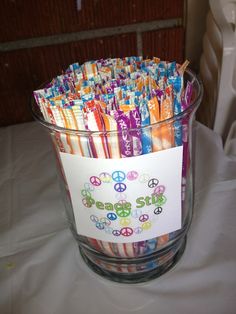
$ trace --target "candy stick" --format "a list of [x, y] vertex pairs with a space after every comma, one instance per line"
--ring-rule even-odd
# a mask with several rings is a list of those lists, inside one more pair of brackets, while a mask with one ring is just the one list
[[[166, 98], [162, 100], [161, 105], [160, 116], [160, 120], [163, 121], [169, 119], [173, 117], [173, 105], [172, 90], [172, 86], [170, 85], [165, 89], [166, 94]], [[161, 126], [161, 133], [162, 145], [163, 149], [167, 149], [173, 147], [174, 145], [174, 133], [173, 124], [172, 122], [168, 122]]]
[[[46, 121], [55, 125], [57, 124], [57, 122], [53, 114], [52, 109], [49, 102], [40, 96], [40, 93], [36, 92], [34, 92], [34, 96], [36, 100], [36, 101], [40, 107], [41, 113], [42, 111], [43, 116]], [[62, 141], [61, 138], [60, 134], [57, 132], [55, 132], [55, 136], [54, 137], [56, 141], [57, 146], [58, 146], [60, 151], [63, 152], [65, 152], [66, 151]]]
[[141, 136], [142, 144], [142, 154], [147, 154], [151, 152], [152, 152], [152, 144], [151, 131], [149, 126], [150, 124], [150, 114], [148, 108], [147, 103], [145, 100], [140, 106], [141, 123], [142, 131], [142, 138]]
[[180, 75], [184, 75], [183, 74], [188, 66], [190, 62], [188, 60], [184, 60], [186, 61], [179, 67], [178, 71]]
[[[74, 153], [82, 156], [86, 156], [90, 155], [88, 143], [88, 141], [84, 141], [84, 136], [69, 134]], [[72, 108], [67, 107], [69, 108], [64, 109], [65, 115], [67, 118], [67, 122], [68, 120], [71, 129], [76, 130], [78, 129], [78, 125], [76, 117], [76, 113], [77, 114], [75, 106], [70, 107]]]
[[90, 62], [92, 61], [84, 63], [83, 67], [84, 71], [83, 72], [86, 79], [89, 79], [94, 77], [97, 76], [98, 72], [97, 71], [97, 66], [95, 62]]
[[[82, 149], [78, 136], [69, 134], [67, 134], [67, 142], [71, 149], [71, 153], [73, 154], [77, 154], [82, 155]], [[73, 111], [69, 108], [61, 108], [60, 110], [63, 115], [65, 127], [68, 129], [75, 129], [76, 127], [75, 120], [73, 117]]]
[[140, 131], [141, 123], [141, 119], [139, 109], [138, 107], [129, 111], [130, 125], [132, 130], [130, 132], [132, 140], [132, 142], [133, 156], [137, 156], [142, 154], [142, 149], [141, 130]]
[[[58, 132], [55, 132], [55, 138], [57, 146], [58, 148], [59, 146], [59, 151], [64, 152], [66, 152], [65, 147], [63, 144], [62, 137], [63, 139], [63, 135], [61, 136], [62, 135]], [[51, 120], [47, 122], [50, 122], [55, 125], [56, 125], [56, 121], [53, 115], [53, 113], [50, 107], [51, 106], [47, 106], [46, 110], [47, 110], [48, 115], [50, 119]]]
[[[89, 238], [87, 238], [90, 243], [91, 243], [92, 247], [93, 247], [97, 250], [101, 252], [103, 252], [104, 248], [103, 243], [100, 241], [96, 239], [94, 239], [87, 237]], [[86, 140], [87, 143], [89, 141], [84, 137], [83, 136], [83, 140]], [[67, 126], [66, 118], [64, 121], [66, 125], [64, 126]], [[85, 157], [91, 157], [91, 155], [87, 156]], [[78, 152], [79, 156], [81, 152]], [[70, 140], [71, 138], [71, 136], [69, 135], [67, 136], [70, 136]], [[89, 152], [88, 150], [87, 153]], [[108, 252], [110, 252], [109, 250]]]
[[[175, 116], [181, 113], [181, 93], [183, 89], [183, 76], [172, 76], [168, 78], [168, 82], [170, 85], [171, 83], [173, 87], [174, 97], [174, 114]], [[176, 119], [174, 122], [175, 140], [175, 146], [181, 146], [182, 144], [182, 125], [180, 121]]]
[[167, 243], [168, 243], [169, 239], [169, 234], [165, 234], [165, 235], [160, 236], [157, 238], [158, 242], [157, 241], [158, 247], [162, 247], [163, 246]]
[[120, 111], [117, 112], [116, 120], [119, 133], [120, 149], [122, 159], [124, 157], [128, 157], [132, 156], [132, 140], [129, 132], [130, 124], [129, 118], [123, 113]]
[[114, 118], [106, 114], [102, 114], [102, 116], [105, 126], [105, 130], [107, 130], [108, 131], [107, 138], [108, 149], [110, 158], [120, 158], [120, 153], [119, 142], [118, 137], [116, 132], [110, 134], [109, 131], [117, 131], [117, 124]]
[[[109, 251], [109, 255], [125, 257], [127, 257], [128, 252], [130, 252], [132, 245], [121, 244], [113, 243], [109, 245], [109, 244], [102, 242], [104, 241], [99, 241], [102, 245], [106, 247], [106, 252], [108, 249], [112, 249]], [[113, 130], [115, 126], [115, 120], [110, 117], [109, 119], [107, 115], [103, 114], [102, 114], [97, 116], [97, 120], [94, 122], [96, 125], [98, 130], [103, 128], [102, 121], [100, 120], [102, 117], [105, 122], [105, 126], [109, 128], [105, 128], [109, 131], [110, 124], [112, 121], [113, 125]], [[116, 134], [111, 134], [111, 135], [108, 139], [108, 147], [110, 147], [110, 151], [112, 154], [113, 144], [110, 140], [111, 138], [114, 139], [116, 145], [118, 144], [118, 140]], [[104, 157], [105, 156], [101, 153], [104, 152], [101, 149], [97, 150], [98, 154], [98, 158], [101, 158], [102, 155], [104, 159]], [[125, 271], [121, 268], [118, 268], [119, 271]], [[91, 127], [95, 128], [94, 124], [93, 126], [90, 125], [90, 129]], [[105, 157], [106, 158], [108, 158], [108, 156]], [[89, 113], [88, 116], [89, 118]], [[114, 154], [114, 149], [113, 152]], [[109, 122], [109, 126], [108, 125]]]
[[[96, 154], [96, 158], [108, 158], [109, 156], [109, 154], [105, 140], [105, 137], [102, 135], [92, 134], [91, 136], [94, 146]], [[94, 110], [94, 111], [87, 113], [87, 115], [88, 129], [94, 131], [102, 131], [104, 130], [103, 126], [101, 122], [101, 118], [98, 112]]]
[[[102, 117], [106, 117], [105, 114], [100, 114], [98, 110], [90, 111], [87, 115], [88, 123], [88, 127], [92, 130], [96, 130], [100, 131], [104, 130], [104, 126], [103, 124]], [[97, 135], [96, 137], [92, 135], [92, 139], [96, 149], [97, 157], [98, 158], [109, 158], [107, 147], [104, 141], [104, 136], [100, 139]], [[109, 255], [113, 256], [117, 256], [119, 253], [119, 246], [116, 244], [111, 243], [103, 241], [97, 241], [97, 242], [100, 246], [105, 248], [105, 250]], [[112, 143], [108, 143], [108, 147], [110, 147], [112, 153]], [[106, 123], [110, 123], [112, 119], [108, 120], [105, 119]], [[120, 267], [119, 266], [116, 270], [121, 271]], [[113, 136], [112, 134], [111, 137]]]
[[114, 252], [110, 243], [105, 241], [99, 241], [100, 246], [103, 248], [102, 252], [108, 254], [109, 256], [116, 257], [116, 254]]
[[149, 99], [148, 106], [150, 115], [150, 119], [151, 125], [154, 124], [154, 125], [151, 129], [152, 137], [152, 151], [154, 151], [154, 152], [162, 150], [162, 145], [161, 134], [159, 125], [155, 125], [157, 123], [160, 121], [160, 115], [159, 104], [157, 98], [158, 97], [153, 97], [150, 101]]
[[[73, 146], [71, 142], [71, 138], [69, 134], [67, 132], [66, 134], [62, 133], [66, 136], [65, 137], [64, 139], [64, 135], [62, 140], [64, 145], [66, 145], [67, 149], [67, 152], [71, 154], [74, 154]], [[62, 121], [63, 121], [63, 127], [67, 129], [69, 129], [69, 122], [68, 124], [67, 120], [64, 110], [66, 110], [58, 106], [57, 108]], [[66, 142], [65, 140], [66, 138]]]
[[[92, 246], [93, 247], [97, 250], [101, 252], [104, 252], [104, 246], [103, 242], [98, 240], [87, 237], [88, 240]], [[74, 126], [72, 122], [72, 119], [71, 122], [70, 120], [71, 124], [70, 126], [66, 118], [67, 117], [66, 112], [63, 112], [63, 114], [64, 122], [62, 119], [60, 122], [61, 124], [65, 123], [65, 127], [72, 127]], [[109, 249], [105, 250], [112, 256], [114, 256], [114, 253]], [[74, 136], [67, 135], [70, 136], [70, 142], [71, 144], [71, 140], [75, 139], [74, 138]], [[80, 155], [81, 155], [81, 151], [77, 151], [76, 153]], [[87, 155], [87, 157], [91, 157], [91, 155]], [[89, 153], [89, 150], [86, 152]], [[83, 140], [85, 139], [83, 136]], [[68, 109], [63, 109], [66, 110]], [[65, 134], [60, 134], [63, 135]], [[81, 124], [81, 121], [80, 122]], [[87, 143], [87, 140], [86, 141]]]
[[[61, 127], [65, 127], [62, 119], [57, 107], [55, 106], [50, 106], [49, 105], [48, 110], [51, 110], [51, 112], [57, 125]], [[71, 151], [71, 147], [68, 145], [67, 136], [65, 133], [61, 132], [57, 134], [61, 135], [60, 136], [60, 143], [62, 143], [62, 145], [64, 148], [64, 152], [70, 153]], [[59, 146], [60, 148], [61, 146], [61, 145]]]
[[[82, 130], [82, 131], [86, 130], [83, 114], [82, 109], [83, 109], [83, 105], [76, 100], [73, 103], [72, 109], [73, 113], [72, 114], [75, 121], [74, 121], [76, 129], [78, 130]], [[81, 135], [80, 137], [78, 134], [79, 147], [80, 145], [81, 152], [81, 156], [83, 156], [87, 157], [91, 156], [91, 151], [89, 143], [85, 137], [86, 136]]]

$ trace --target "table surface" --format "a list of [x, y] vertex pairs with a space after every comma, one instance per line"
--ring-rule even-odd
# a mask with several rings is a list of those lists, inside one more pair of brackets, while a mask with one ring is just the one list
[[195, 195], [193, 221], [189, 232], [186, 250], [178, 264], [170, 271], [159, 278], [144, 284], [130, 285], [114, 283], [99, 277], [86, 266], [79, 255], [78, 248], [66, 223], [64, 208], [57, 179], [55, 162], [50, 141], [44, 129], [35, 122], [0, 128], [0, 142], [1, 146], [0, 165], [0, 314], [33, 314], [112, 313], [116, 314], [127, 313], [163, 314], [178, 313], [236, 314], [236, 252], [235, 248], [236, 230], [235, 224], [236, 220], [236, 155], [224, 155], [221, 140], [217, 135], [203, 125], [196, 123], [194, 132], [195, 152]]

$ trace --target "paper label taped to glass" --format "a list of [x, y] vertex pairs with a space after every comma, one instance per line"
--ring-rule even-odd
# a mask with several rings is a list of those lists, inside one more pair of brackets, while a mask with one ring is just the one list
[[104, 241], [119, 243], [125, 243], [142, 241], [157, 237], [177, 230], [181, 228], [181, 183], [183, 146], [173, 148], [140, 156], [118, 159], [100, 159], [83, 157], [66, 153], [60, 153], [62, 163], [68, 184], [74, 212], [76, 226], [78, 234]]

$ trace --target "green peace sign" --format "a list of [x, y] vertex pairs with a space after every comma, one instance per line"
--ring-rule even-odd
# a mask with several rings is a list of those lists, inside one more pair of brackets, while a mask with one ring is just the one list
[[130, 215], [131, 211], [131, 209], [127, 208], [118, 208], [120, 209], [116, 209], [116, 212], [119, 217], [128, 217]]
[[160, 194], [158, 197], [156, 204], [156, 205], [161, 206], [165, 204], [167, 199], [163, 194]]

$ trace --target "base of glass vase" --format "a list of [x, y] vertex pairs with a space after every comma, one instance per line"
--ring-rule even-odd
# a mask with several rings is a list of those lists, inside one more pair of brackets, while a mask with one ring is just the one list
[[104, 257], [99, 254], [93, 253], [89, 251], [83, 247], [79, 246], [80, 252], [83, 259], [90, 269], [99, 275], [107, 279], [115, 282], [132, 284], [146, 282], [154, 279], [159, 277], [173, 268], [180, 259], [183, 254], [185, 250], [186, 244], [186, 236], [169, 248], [155, 253], [145, 257], [137, 258], [123, 259]]

